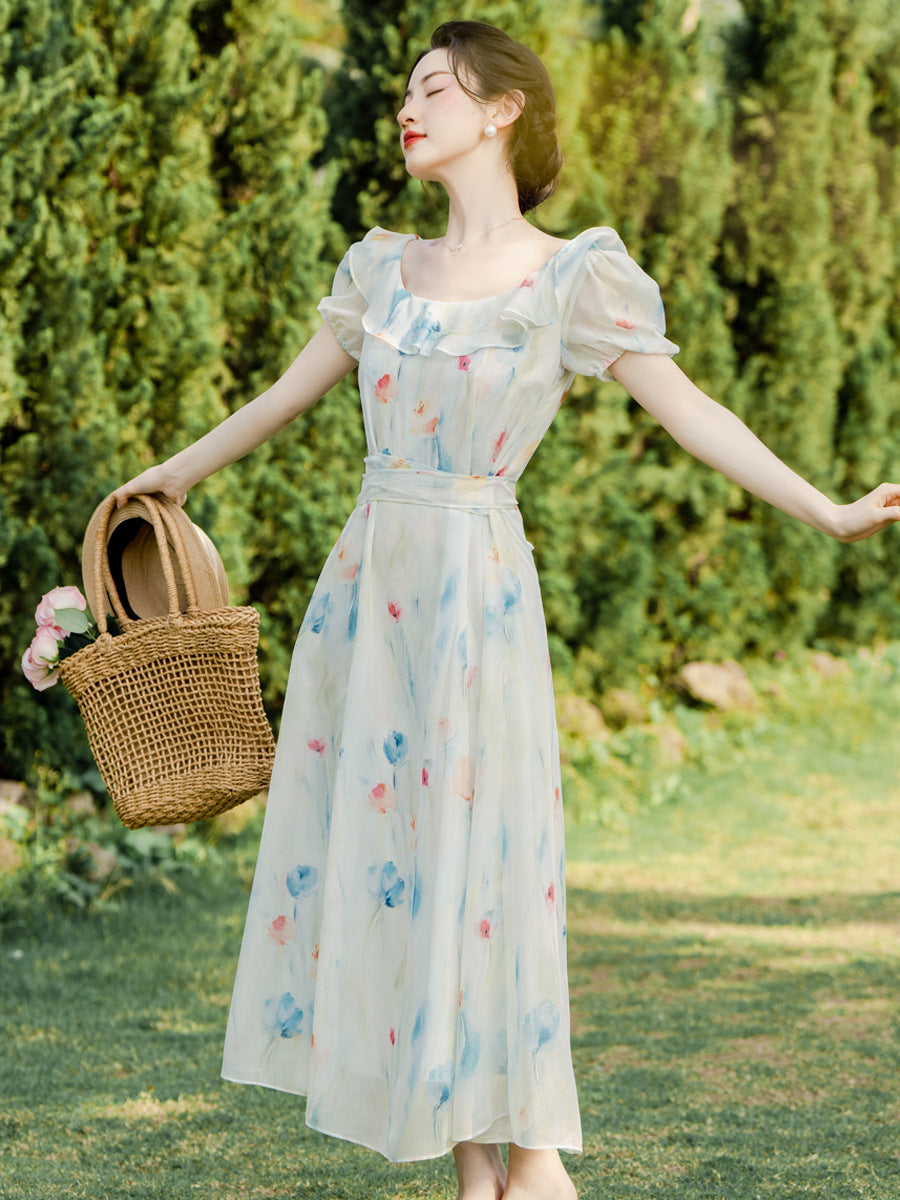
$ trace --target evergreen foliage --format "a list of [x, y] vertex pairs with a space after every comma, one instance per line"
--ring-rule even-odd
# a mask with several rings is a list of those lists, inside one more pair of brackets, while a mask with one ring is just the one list
[[[40, 593], [80, 578], [78, 546], [91, 510], [110, 488], [183, 445], [272, 382], [319, 324], [314, 310], [346, 245], [373, 224], [430, 235], [442, 230], [437, 194], [406, 178], [395, 119], [409, 69], [437, 24], [451, 15], [495, 22], [542, 54], [558, 86], [561, 138], [567, 161], [559, 193], [535, 215], [541, 226], [567, 237], [590, 225], [612, 225], [660, 285], [681, 365], [699, 385], [734, 409], [789, 463], [835, 497], [850, 499], [897, 472], [900, 321], [900, 14], [891, 0], [745, 0], [740, 9], [675, 0], [464, 1], [452, 14], [433, 0], [344, 0], [345, 58], [329, 79], [302, 51], [317, 4], [259, 0], [10, 0], [0, 6], [0, 421], [3, 479], [0, 491], [0, 775], [27, 776], [36, 747], [43, 767], [77, 774], [90, 766], [79, 718], [60, 688], [36, 697], [17, 670]], [[817, 638], [858, 640], [900, 635], [891, 535], [844, 548], [772, 511], [687, 457], [617, 386], [578, 380], [518, 489], [538, 561], [555, 667], [567, 686], [593, 695], [640, 672], [664, 676], [685, 657], [737, 655]], [[349, 382], [262, 449], [195, 489], [188, 510], [220, 545], [236, 600], [260, 606], [263, 690], [277, 715], [293, 640], [315, 577], [353, 501], [365, 448], [355, 391]]]
[[[896, 301], [900, 290], [900, 150], [900, 11], [887, 0], [833, 0], [823, 8], [823, 18], [835, 56], [827, 185], [831, 211], [828, 287], [838, 320], [842, 375], [838, 392], [835, 431], [835, 483], [844, 495], [860, 494], [881, 478], [896, 479], [900, 428], [900, 323]], [[878, 538], [840, 549], [832, 603], [820, 620], [820, 631], [857, 642], [900, 629], [900, 590], [891, 564], [895, 552], [890, 538]]]
[[[3, 723], [2, 775], [23, 776], [36, 748], [44, 764], [76, 771], [89, 763], [79, 718], [61, 689], [38, 700], [17, 669], [37, 599], [58, 582], [80, 582], [79, 541], [94, 505], [113, 487], [196, 436], [279, 374], [317, 324], [313, 303], [328, 287], [337, 243], [329, 215], [331, 173], [315, 174], [308, 165], [324, 134], [316, 73], [298, 52], [302, 31], [284, 0], [106, 0], [102, 3], [17, 0], [0, 10], [0, 52], [5, 83], [0, 105], [0, 420], [3, 460], [0, 615]], [[354, 447], [350, 390], [345, 388], [328, 414], [306, 421], [303, 448], [295, 451], [300, 429], [281, 436], [261, 455], [199, 488], [190, 511], [219, 543], [238, 596], [263, 595], [279, 569], [302, 592], [335, 528], [343, 459]], [[280, 647], [298, 621], [303, 598], [282, 587], [282, 604], [266, 609], [264, 639]], [[288, 532], [282, 510], [315, 459], [322, 468], [316, 502]], [[263, 655], [283, 685], [283, 661]]]
[[[731, 85], [740, 95], [733, 151], [736, 165], [735, 193], [726, 218], [721, 257], [722, 279], [740, 304], [732, 330], [741, 379], [743, 417], [772, 449], [812, 482], [834, 494], [835, 415], [842, 368], [842, 351], [834, 299], [828, 289], [832, 228], [827, 182], [830, 148], [834, 52], [818, 5], [799, 0], [747, 0], [745, 22], [734, 41]], [[798, 637], [809, 637], [828, 602], [838, 546], [805, 526], [785, 520], [767, 506], [753, 502], [749, 506], [765, 560], [769, 587], [759, 641], [768, 646], [788, 628]]]
[[[735, 654], [746, 644], [744, 626], [754, 618], [760, 581], [758, 556], [748, 550], [748, 526], [729, 518], [729, 510], [744, 500], [724, 479], [695, 465], [618, 387], [579, 380], [528, 471], [542, 493], [567, 494], [567, 522], [583, 531], [581, 539], [559, 539], [552, 501], [539, 512], [526, 508], [541, 564], [554, 563], [543, 575], [557, 667], [569, 664], [577, 688], [597, 690], [633, 675], [636, 663], [655, 667], [691, 653]], [[696, 382], [719, 396], [732, 388], [735, 366], [727, 304], [715, 268], [720, 232], [733, 181], [729, 149], [730, 111], [703, 28], [682, 28], [683, 4], [667, 1], [651, 6], [619, 3], [612, 11], [606, 4], [591, 53], [591, 89], [582, 102], [577, 197], [568, 205], [567, 234], [590, 225], [611, 225], [620, 232], [631, 254], [660, 282], [672, 338], [684, 347], [679, 361]]]

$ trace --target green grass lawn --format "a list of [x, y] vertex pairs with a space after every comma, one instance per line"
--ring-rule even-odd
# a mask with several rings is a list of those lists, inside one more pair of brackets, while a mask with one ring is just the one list
[[[587, 824], [570, 829], [569, 920], [575, 1054], [585, 1131], [585, 1154], [567, 1161], [584, 1200], [744, 1200], [785, 1197], [894, 1200], [900, 1195], [900, 977], [900, 757], [895, 732], [898, 690], [893, 674], [866, 668], [826, 682], [808, 678], [796, 699], [770, 703], [762, 715], [711, 722], [692, 714], [694, 751], [663, 791], [665, 803], [637, 808], [611, 828]], [[7, 933], [0, 945], [3, 1045], [0, 1078], [0, 1198], [14, 1200], [198, 1197], [445, 1198], [455, 1197], [449, 1161], [393, 1167], [369, 1152], [307, 1131], [300, 1099], [218, 1080], [221, 1044], [255, 847], [250, 836], [239, 841], [224, 870], [203, 872], [176, 894], [146, 890], [130, 894], [117, 911], [82, 918], [46, 917], [34, 932]]]

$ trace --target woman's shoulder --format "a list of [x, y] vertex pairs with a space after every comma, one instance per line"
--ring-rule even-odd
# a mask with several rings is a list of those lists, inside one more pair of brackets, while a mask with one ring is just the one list
[[379, 226], [375, 226], [367, 231], [363, 237], [356, 245], [364, 248], [370, 252], [388, 252], [398, 248], [402, 253], [402, 247], [410, 240], [416, 238], [417, 234], [387, 229]]

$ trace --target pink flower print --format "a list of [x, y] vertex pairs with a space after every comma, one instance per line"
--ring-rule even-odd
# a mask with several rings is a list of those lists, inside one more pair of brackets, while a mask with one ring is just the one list
[[396, 808], [396, 795], [391, 785], [381, 781], [370, 790], [367, 797], [369, 804], [379, 812], [383, 814]]
[[314, 961], [318, 961], [319, 955], [319, 944], [315, 943], [312, 951], [311, 952], [311, 956]]
[[627, 330], [630, 330], [635, 328], [634, 324], [625, 318], [621, 317], [615, 320], [616, 326]]
[[326, 743], [322, 739], [314, 738], [309, 738], [307, 741], [307, 748], [320, 756], [324, 754], [326, 747]]
[[506, 474], [507, 468], [506, 466], [502, 466], [494, 473], [497, 478]]
[[377, 382], [375, 386], [375, 393], [378, 400], [382, 403], [387, 403], [396, 397], [398, 389], [396, 380], [389, 374], [384, 374]]
[[478, 931], [482, 939], [487, 940], [491, 938], [492, 928], [490, 918], [486, 915], [478, 924]]
[[425, 763], [422, 768], [422, 785], [427, 788], [430, 784], [429, 763]]
[[500, 434], [493, 445], [491, 459], [491, 463], [495, 463], [506, 438], [506, 432], [504, 429]]
[[458, 368], [460, 371], [467, 372], [470, 370], [471, 362], [470, 356], [466, 355], [461, 355], [458, 360]]
[[521, 282], [520, 288], [529, 290], [533, 290], [535, 286], [535, 280], [531, 277], [527, 277]]
[[554, 807], [558, 812], [562, 807], [562, 796], [560, 787], [556, 785], [554, 792]]
[[455, 734], [455, 727], [452, 720], [449, 716], [440, 719], [437, 723], [437, 730], [441, 738], [445, 741], [450, 739]]
[[553, 910], [555, 906], [555, 886], [553, 882], [551, 882], [546, 891], [544, 896], [548, 909]]
[[358, 561], [346, 567], [339, 571], [339, 576], [344, 579], [351, 581], [355, 580], [359, 565]]
[[279, 945], [284, 946], [293, 939], [296, 933], [296, 929], [293, 921], [287, 916], [282, 914], [275, 918], [268, 926], [266, 932], [268, 937]]
[[458, 761], [451, 780], [451, 786], [455, 794], [468, 803], [472, 803], [474, 792], [473, 772], [469, 756], [463, 754]]
[[467, 668], [466, 675], [466, 683], [467, 689], [471, 687], [478, 669], [476, 665], [472, 665]]
[[389, 1039], [392, 1047], [394, 1047], [396, 1043], [396, 1031], [394, 1027], [390, 1027], [389, 1032]]
[[394, 601], [390, 601], [388, 604], [388, 610], [390, 615], [395, 622], [399, 622], [402, 615], [402, 608]]
[[410, 422], [410, 432], [422, 436], [433, 435], [439, 422], [439, 414], [432, 416], [427, 416], [425, 401], [421, 399], [413, 410], [413, 417]]

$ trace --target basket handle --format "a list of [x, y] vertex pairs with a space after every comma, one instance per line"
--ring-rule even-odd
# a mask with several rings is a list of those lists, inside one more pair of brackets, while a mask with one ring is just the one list
[[[108, 556], [108, 526], [116, 504], [114, 495], [110, 495], [103, 503], [92, 544], [86, 548], [91, 557], [91, 569], [89, 577], [93, 585], [93, 594], [90, 598], [91, 606], [97, 621], [99, 634], [106, 634], [108, 630], [104, 591], [108, 594], [117, 619], [122, 627], [134, 621], [126, 612], [112, 576]], [[149, 514], [153, 525], [169, 599], [170, 615], [175, 618], [180, 612], [176, 580], [169, 553], [168, 533], [180, 568], [190, 609], [197, 609], [197, 598], [190, 562], [181, 534], [159, 502], [148, 493], [133, 497], [143, 503]]]
[[[151, 514], [158, 537], [172, 545], [181, 574], [188, 602], [189, 609], [198, 609], [198, 603], [191, 561], [180, 529], [172, 517], [170, 511], [153, 496], [145, 495], [144, 500]], [[180, 611], [177, 596], [177, 588], [167, 548], [162, 559], [168, 585], [171, 575], [170, 602], [170, 615], [177, 616]]]

